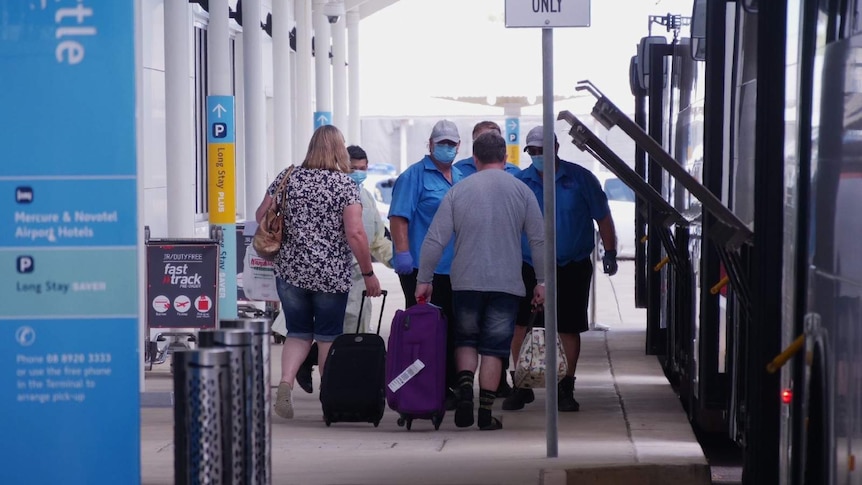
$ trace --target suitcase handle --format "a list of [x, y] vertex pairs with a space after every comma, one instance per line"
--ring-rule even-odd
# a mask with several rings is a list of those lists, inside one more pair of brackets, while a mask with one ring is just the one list
[[[388, 290], [381, 290], [381, 292], [383, 299], [381, 304], [380, 313], [377, 329], [376, 333], [379, 335], [382, 324], [383, 315], [383, 311], [385, 307], [386, 299], [388, 294]], [[364, 303], [367, 296], [367, 291], [363, 289], [362, 295], [358, 317], [356, 334], [360, 333], [359, 331], [360, 327], [361, 319], [362, 312], [364, 308]]]

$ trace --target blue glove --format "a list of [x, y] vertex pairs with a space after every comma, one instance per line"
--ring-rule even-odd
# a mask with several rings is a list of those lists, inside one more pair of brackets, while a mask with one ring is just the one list
[[617, 259], [616, 261], [617, 252], [614, 249], [609, 251], [605, 251], [602, 259], [603, 265], [603, 272], [611, 276], [617, 273], [618, 269]]
[[413, 259], [411, 253], [408, 251], [404, 251], [402, 252], [396, 252], [394, 257], [392, 261], [392, 265], [394, 269], [397, 274], [404, 275], [411, 274], [413, 271]]

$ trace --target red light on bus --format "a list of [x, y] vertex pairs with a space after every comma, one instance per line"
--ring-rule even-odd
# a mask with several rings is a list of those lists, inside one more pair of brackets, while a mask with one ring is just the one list
[[790, 389], [784, 389], [781, 393], [781, 400], [783, 404], [790, 404], [792, 400], [793, 396], [792, 390]]

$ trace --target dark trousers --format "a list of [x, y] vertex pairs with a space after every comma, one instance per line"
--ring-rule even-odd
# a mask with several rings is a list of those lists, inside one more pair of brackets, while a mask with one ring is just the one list
[[[457, 370], [454, 352], [454, 312], [452, 302], [452, 292], [450, 276], [435, 273], [432, 280], [433, 290], [430, 303], [440, 307], [447, 320], [446, 374], [448, 387], [453, 388], [457, 387]], [[415, 292], [417, 284], [418, 269], [414, 269], [413, 273], [406, 275], [399, 275], [400, 282], [405, 298], [407, 308], [416, 304]]]

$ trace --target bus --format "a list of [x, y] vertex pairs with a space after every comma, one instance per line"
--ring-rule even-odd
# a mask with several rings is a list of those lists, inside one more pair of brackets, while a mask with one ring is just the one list
[[651, 35], [644, 37], [629, 64], [634, 105], [633, 119], [588, 81], [578, 84], [598, 99], [592, 113], [606, 129], [623, 129], [637, 144], [634, 169], [627, 169], [575, 116], [560, 114], [572, 124], [573, 142], [603, 163], [636, 193], [635, 250], [636, 305], [647, 309], [647, 353], [658, 355], [695, 428], [732, 439], [743, 451], [743, 484], [862, 485], [855, 455], [862, 446], [862, 256], [857, 248], [862, 235], [862, 6], [849, 0], [741, 0], [726, 2], [694, 0], [690, 16], [670, 15], [650, 19], [675, 34], [673, 40]]

